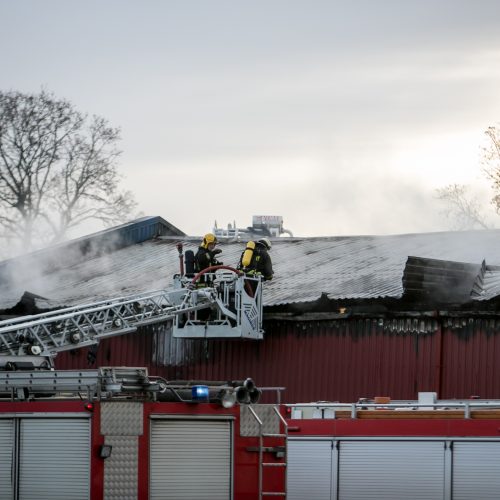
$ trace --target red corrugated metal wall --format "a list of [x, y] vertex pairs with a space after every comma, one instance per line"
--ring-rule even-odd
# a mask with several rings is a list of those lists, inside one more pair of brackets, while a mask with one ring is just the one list
[[[500, 399], [500, 365], [494, 361], [500, 358], [500, 335], [469, 326], [469, 331], [437, 328], [433, 333], [399, 333], [388, 331], [375, 320], [348, 319], [332, 322], [267, 322], [264, 341], [214, 340], [171, 340], [169, 327], [149, 328], [141, 332], [103, 341], [98, 350], [96, 366], [148, 366], [151, 374], [162, 376], [168, 380], [235, 380], [252, 376], [259, 386], [284, 386], [284, 402], [305, 402], [321, 400], [351, 402], [361, 397], [388, 396], [394, 399], [416, 399], [418, 391], [437, 391], [440, 398], [463, 398], [472, 395]], [[86, 359], [87, 349], [59, 355], [55, 365], [61, 369], [88, 367]]]
[[452, 329], [445, 329], [443, 335], [443, 361], [441, 387], [442, 398], [478, 396], [482, 398], [500, 398], [500, 335], [484, 328], [479, 322], [469, 328], [458, 332]]

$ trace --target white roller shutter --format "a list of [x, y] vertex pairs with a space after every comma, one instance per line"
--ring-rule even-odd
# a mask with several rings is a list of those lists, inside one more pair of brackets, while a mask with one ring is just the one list
[[453, 500], [490, 500], [494, 498], [498, 498], [500, 494], [500, 442], [453, 442], [453, 451], [452, 488]]
[[287, 476], [287, 500], [302, 500], [306, 499], [323, 500], [328, 500], [335, 498], [332, 494], [332, 481], [334, 472], [332, 469], [332, 448], [333, 444], [332, 440], [316, 440], [312, 441], [294, 440], [289, 440], [287, 452], [288, 467]]
[[231, 498], [232, 482], [231, 422], [212, 420], [152, 420], [151, 426], [150, 461], [150, 500], [222, 500]]
[[398, 441], [341, 441], [339, 452], [339, 500], [357, 500], [364, 498], [387, 500], [436, 500], [443, 499], [444, 493], [444, 443], [438, 441], [434, 442]]
[[13, 420], [9, 419], [0, 419], [0, 499], [9, 499], [13, 497], [12, 471], [13, 445]]
[[38, 500], [42, 499], [59, 500], [88, 500], [90, 488], [90, 424], [89, 419], [70, 418], [33, 418], [21, 420], [20, 436], [19, 500]]

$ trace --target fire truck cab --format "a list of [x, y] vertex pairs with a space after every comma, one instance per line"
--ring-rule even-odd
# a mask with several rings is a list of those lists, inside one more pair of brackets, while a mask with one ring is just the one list
[[175, 385], [148, 375], [144, 368], [101, 368], [99, 372], [33, 371], [0, 371], [0, 499], [5, 500], [58, 499], [71, 500], [136, 499], [140, 500], [225, 499], [247, 500], [264, 497], [264, 492], [283, 493], [285, 488], [286, 438], [286, 422], [275, 406], [254, 404], [261, 393], [249, 379], [228, 385], [207, 385], [192, 382]]

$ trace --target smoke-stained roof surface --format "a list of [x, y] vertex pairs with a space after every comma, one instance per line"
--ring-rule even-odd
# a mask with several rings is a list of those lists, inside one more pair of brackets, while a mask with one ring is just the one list
[[[466, 264], [467, 277], [474, 299], [488, 299], [500, 294], [500, 230], [452, 232], [380, 236], [325, 237], [305, 238], [275, 238], [271, 252], [276, 278], [264, 285], [264, 305], [269, 306], [314, 301], [324, 294], [330, 299], [403, 297], [405, 268], [421, 259], [435, 259]], [[85, 238], [87, 251], [81, 254], [73, 241], [53, 248], [0, 263], [0, 309], [5, 310], [15, 306], [25, 291], [44, 298], [43, 307], [58, 307], [92, 302], [97, 300], [170, 287], [174, 273], [179, 273], [179, 256], [176, 244], [182, 240], [185, 250], [196, 250], [201, 238], [184, 236], [182, 232], [171, 226], [166, 231], [162, 218], [145, 218], [117, 228], [122, 231], [125, 226], [136, 235], [140, 224], [151, 228], [140, 237], [127, 239], [126, 244], [106, 245], [103, 250], [98, 244], [101, 233], [95, 234], [96, 246], [92, 247], [94, 234]], [[235, 266], [245, 245], [244, 241], [222, 241], [220, 247], [223, 251], [220, 257], [224, 264]], [[451, 270], [456, 274], [461, 265], [443, 265], [441, 273]], [[437, 264], [420, 266], [420, 274]], [[473, 276], [476, 269], [480, 275], [477, 279]], [[419, 283], [424, 285], [427, 280], [422, 278]], [[114, 233], [108, 230], [108, 237]]]

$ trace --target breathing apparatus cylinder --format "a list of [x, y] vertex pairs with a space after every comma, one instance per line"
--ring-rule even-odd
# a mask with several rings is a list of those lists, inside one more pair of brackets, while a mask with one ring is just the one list
[[249, 267], [250, 266], [253, 255], [255, 248], [255, 242], [253, 241], [249, 241], [246, 246], [246, 248], [243, 254], [242, 259], [242, 264], [243, 268]]
[[191, 250], [187, 250], [185, 253], [185, 272], [187, 277], [193, 277], [195, 273], [195, 259], [194, 252]]

